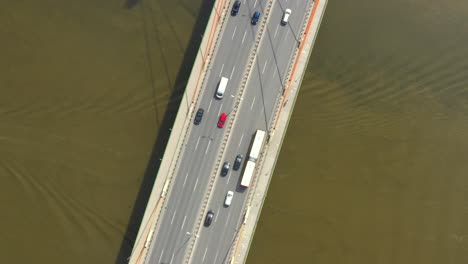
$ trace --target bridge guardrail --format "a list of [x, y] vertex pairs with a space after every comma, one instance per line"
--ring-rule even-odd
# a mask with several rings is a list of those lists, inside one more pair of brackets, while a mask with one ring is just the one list
[[[282, 91], [276, 99], [276, 101], [275, 105], [276, 105], [274, 113], [272, 116], [272, 120], [270, 121], [269, 134], [273, 134], [274, 132], [276, 121], [278, 117], [282, 105], [281, 105], [284, 99], [286, 87], [291, 80], [289, 80], [293, 77], [291, 76], [295, 60], [297, 59], [299, 50], [300, 43], [304, 41], [305, 33], [307, 27], [307, 23], [304, 23], [301, 29], [298, 45], [293, 54], [292, 59], [290, 59], [291, 64], [289, 64], [287, 73], [283, 83], [283, 87]], [[314, 4], [316, 3], [312, 2], [312, 4], [310, 4], [305, 17], [305, 21], [308, 21], [312, 12]]]
[[254, 46], [252, 47], [247, 65], [241, 83], [239, 92], [233, 109], [230, 113], [234, 115], [229, 118], [228, 124], [223, 135], [223, 139], [218, 156], [218, 157], [214, 166], [213, 174], [211, 177], [203, 203], [201, 207], [200, 213], [197, 219], [194, 234], [190, 240], [186, 255], [187, 257], [184, 261], [184, 263], [189, 263], [191, 258], [192, 251], [195, 246], [196, 239], [199, 235], [201, 224], [211, 196], [213, 187], [218, 175], [218, 171], [223, 159], [225, 149], [230, 137], [230, 132], [234, 124], [237, 111], [242, 100], [243, 94], [247, 85], [253, 65], [257, 57], [257, 52], [264, 34], [266, 24], [268, 20], [274, 0], [269, 0], [266, 5], [263, 18], [256, 37]]
[[[163, 211], [158, 209], [164, 208], [161, 204], [164, 204], [167, 193], [166, 186], [163, 191], [159, 194], [155, 205], [147, 218], [146, 216], [147, 212], [145, 212], [144, 225], [143, 230], [140, 230], [130, 257], [130, 263], [141, 263], [145, 261], [147, 256], [147, 248], [153, 237], [157, 233], [158, 227], [158, 222]], [[207, 67], [211, 64], [211, 60], [208, 54], [213, 54], [217, 51], [217, 46], [211, 46], [212, 41], [211, 36], [212, 29], [215, 33], [215, 45], [217, 45], [219, 39], [222, 34], [226, 19], [226, 3], [231, 0], [214, 0], [218, 2], [213, 5], [213, 10], [208, 23], [207, 30], [211, 23], [210, 34], [208, 37], [206, 47], [206, 54], [207, 58], [203, 58], [203, 54], [201, 51], [204, 41], [203, 39], [199, 49], [201, 54], [202, 64], [199, 77], [203, 75], [205, 80]], [[190, 121], [192, 120], [194, 113], [194, 106], [198, 104], [199, 92], [197, 97], [196, 94], [199, 87], [203, 88], [204, 82], [203, 80], [200, 87], [197, 80], [191, 104], [187, 109], [187, 113], [182, 124], [182, 130], [175, 144], [176, 145], [175, 152], [172, 156], [164, 182], [165, 186], [169, 184], [172, 180], [173, 175], [178, 169], [177, 165], [179, 161], [183, 147], [186, 145], [187, 137], [190, 131]], [[221, 12], [218, 13], [218, 3], [221, 3], [220, 8]], [[179, 117], [179, 110], [176, 120], [175, 125], [177, 125], [177, 121]], [[190, 76], [187, 86], [189, 86], [192, 76]], [[187, 90], [184, 94], [184, 96], [188, 96], [188, 87]], [[171, 141], [173, 134], [168, 140]], [[196, 68], [197, 59], [194, 64]], [[140, 242], [144, 240], [144, 245]], [[214, 24], [210, 22], [215, 20]], [[194, 73], [192, 69], [191, 75]], [[219, 18], [221, 19], [219, 23]]]
[[[218, 43], [222, 34], [217, 34], [215, 38], [213, 51], [210, 53], [206, 54], [206, 58], [204, 61], [204, 70], [203, 78], [201, 83], [200, 88], [204, 87], [207, 77], [207, 72], [210, 68], [210, 66], [214, 57], [213, 55], [216, 54], [219, 47]], [[226, 1], [230, 3], [230, 0], [220, 0], [223, 1], [222, 8], [222, 15], [220, 15], [222, 20], [221, 23], [221, 28], [220, 32], [221, 32], [225, 31], [223, 29], [226, 24], [225, 23], [226, 19], [227, 19], [226, 12], [228, 9], [226, 6]], [[193, 105], [198, 105], [199, 100], [200, 96], [202, 93], [200, 91], [199, 93], [195, 95], [196, 99], [194, 104], [192, 100]], [[194, 113], [194, 111], [192, 111], [192, 116]]]
[[[178, 170], [180, 166], [179, 162], [181, 157], [183, 148], [187, 145], [188, 136], [191, 130], [190, 126], [192, 118], [196, 111], [192, 111], [196, 108], [194, 106], [198, 105], [201, 91], [204, 86], [206, 79], [207, 74], [207, 70], [212, 62], [211, 58], [212, 58], [211, 54], [215, 54], [218, 47], [216, 46], [219, 38], [222, 34], [226, 19], [226, 1], [229, 2], [229, 0], [219, 0], [222, 1], [220, 14], [216, 14], [221, 18], [220, 28], [213, 46], [213, 50], [210, 54], [206, 54], [206, 58], [203, 63], [202, 75], [203, 75], [202, 83], [200, 85], [200, 92], [196, 95], [195, 100], [191, 104], [189, 117], [185, 120], [184, 127], [185, 132], [182, 137], [182, 143], [178, 144], [176, 157], [172, 159], [171, 163], [170, 168], [172, 167], [172, 172], [169, 172], [167, 177], [168, 181], [167, 184], [172, 187], [171, 183], [175, 174]], [[157, 218], [155, 225], [157, 227], [163, 210], [159, 210]], [[166, 198], [169, 194], [172, 188], [166, 193], [166, 197], [162, 197], [163, 199], [163, 205], [166, 203]], [[216, 7], [214, 12], [217, 12]], [[219, 27], [217, 25], [213, 27]], [[157, 234], [157, 232], [154, 233]]]
[[[262, 151], [258, 160], [254, 176], [253, 174], [251, 188], [251, 189], [255, 191], [249, 191], [247, 197], [246, 208], [248, 208], [244, 212], [244, 221], [240, 225], [239, 230], [242, 230], [242, 228], [246, 223], [248, 211], [252, 203], [257, 185], [256, 183], [261, 175], [259, 175], [263, 168], [264, 163], [265, 159], [265, 154], [268, 150], [269, 146], [270, 135], [274, 134], [274, 128], [275, 122], [279, 115], [281, 107], [283, 103], [285, 85], [289, 83], [290, 81], [293, 66], [296, 60], [298, 59], [299, 45], [298, 45], [290, 59], [290, 64], [288, 68], [287, 78], [285, 78], [285, 82], [283, 85], [283, 91], [279, 93], [276, 99], [276, 103], [275, 111], [270, 121], [269, 136], [267, 141]], [[231, 248], [226, 259], [231, 259], [231, 263], [233, 263], [238, 246], [238, 243], [241, 238], [243, 232], [238, 232], [232, 244], [236, 244], [235, 248]], [[307, 36], [304, 35], [307, 27], [307, 23], [304, 23], [299, 35], [300, 39], [299, 44], [306, 39], [303, 38]], [[315, 2], [314, 0], [309, 6], [304, 21], [309, 21]]]

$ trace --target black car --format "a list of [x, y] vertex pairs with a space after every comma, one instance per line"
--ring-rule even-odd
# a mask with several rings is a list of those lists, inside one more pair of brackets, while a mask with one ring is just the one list
[[260, 12], [258, 11], [256, 11], [252, 17], [251, 23], [252, 25], [256, 25], [258, 23], [260, 16]]
[[236, 156], [235, 161], [233, 166], [233, 170], [237, 171], [240, 167], [243, 159], [243, 156], [239, 154], [239, 155]]
[[212, 210], [208, 211], [208, 212], [205, 219], [204, 224], [206, 227], [210, 226], [214, 217], [214, 212]]
[[231, 14], [232, 16], [236, 16], [239, 11], [241, 4], [241, 2], [239, 1], [235, 1], [232, 8]]
[[204, 109], [200, 108], [199, 108], [197, 112], [194, 120], [194, 124], [197, 125], [201, 123], [204, 112]]
[[226, 176], [228, 174], [230, 166], [230, 163], [229, 162], [225, 162], [223, 165], [221, 172], [222, 177], [223, 176]]

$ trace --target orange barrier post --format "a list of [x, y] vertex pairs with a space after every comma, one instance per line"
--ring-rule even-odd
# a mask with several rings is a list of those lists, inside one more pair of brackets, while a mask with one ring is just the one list
[[212, 27], [211, 27], [207, 45], [205, 49], [205, 55], [202, 54], [202, 66], [200, 70], [196, 85], [193, 96], [192, 97], [191, 103], [193, 103], [195, 98], [198, 91], [200, 81], [206, 61], [206, 59], [208, 56], [208, 51], [210, 50], [213, 43], [212, 42], [215, 37], [214, 35], [216, 32], [217, 23], [219, 22], [220, 17], [220, 13], [225, 5], [225, 0], [224, 0], [217, 2], [215, 9], [215, 16]]
[[276, 129], [277, 123], [279, 119], [279, 116], [286, 100], [289, 92], [292, 80], [294, 76], [295, 71], [297, 67], [298, 61], [306, 41], [316, 10], [320, 1], [321, 0], [316, 0], [310, 17], [307, 25], [303, 40], [302, 41], [298, 52], [298, 56], [295, 61], [294, 64], [291, 74], [286, 87], [282, 102], [281, 103], [281, 107], [279, 111], [277, 119], [275, 120], [275, 124], [274, 129]]

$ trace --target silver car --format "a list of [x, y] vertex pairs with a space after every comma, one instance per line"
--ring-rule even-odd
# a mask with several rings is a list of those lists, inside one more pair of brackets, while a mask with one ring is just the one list
[[225, 201], [224, 203], [226, 207], [230, 206], [232, 202], [233, 196], [234, 195], [233, 191], [228, 191], [226, 195]]
[[289, 18], [291, 14], [291, 9], [286, 9], [284, 12], [281, 22], [282, 25], [286, 25], [288, 22]]

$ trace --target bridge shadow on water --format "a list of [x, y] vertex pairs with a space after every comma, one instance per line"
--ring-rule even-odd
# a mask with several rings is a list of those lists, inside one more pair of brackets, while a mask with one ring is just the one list
[[[179, 70], [169, 98], [164, 116], [160, 124], [158, 135], [153, 146], [151, 154], [136, 198], [130, 218], [115, 261], [116, 264], [127, 263], [130, 256], [151, 192], [160, 164], [160, 160], [164, 153], [170, 134], [171, 127], [173, 126], [176, 116], [194, 62], [212, 9], [214, 4], [214, 0], [202, 0], [189, 42], [186, 48], [181, 65]], [[124, 9], [134, 9], [142, 2], [139, 0], [126, 0], [124, 4]]]

